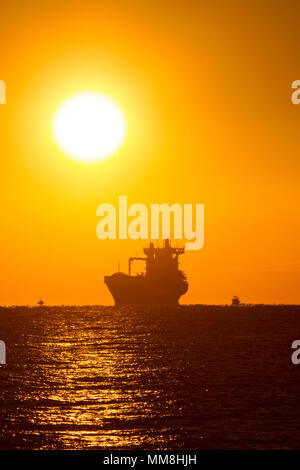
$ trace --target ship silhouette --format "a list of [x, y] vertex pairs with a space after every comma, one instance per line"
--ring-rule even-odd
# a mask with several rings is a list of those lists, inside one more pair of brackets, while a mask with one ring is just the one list
[[[153, 243], [150, 243], [148, 248], [144, 248], [145, 257], [133, 257], [129, 258], [129, 265], [128, 274], [120, 272], [114, 273], [113, 275], [104, 277], [104, 281], [112, 295], [116, 306], [129, 305], [166, 305], [171, 306], [177, 305], [180, 297], [188, 291], [188, 283], [185, 274], [178, 267], [178, 256], [184, 254], [184, 248], [176, 248], [171, 246], [169, 240], [165, 240], [163, 248], [155, 248]], [[146, 262], [146, 268], [145, 273], [135, 275], [131, 275], [131, 265], [134, 260], [141, 260]]]

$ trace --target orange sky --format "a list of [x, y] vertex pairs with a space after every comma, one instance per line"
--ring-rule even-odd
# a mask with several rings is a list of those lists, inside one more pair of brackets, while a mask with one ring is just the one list
[[[34, 304], [41, 295], [48, 304], [112, 304], [112, 299], [103, 281], [103, 276], [114, 272], [120, 259], [122, 270], [127, 269], [127, 257], [141, 255], [143, 241], [100, 241], [96, 236], [96, 207], [103, 202], [117, 203], [118, 195], [128, 195], [128, 203], [205, 203], [205, 247], [199, 252], [188, 252], [182, 259], [181, 266], [188, 276], [190, 287], [181, 303], [227, 303], [236, 294], [245, 302], [300, 303], [299, 278], [299, 155], [300, 107], [291, 103], [291, 82], [300, 78], [299, 50], [300, 32], [298, 23], [300, 7], [296, 2], [286, 2], [279, 6], [273, 2], [169, 1], [148, 3], [139, 1], [29, 2], [12, 1], [1, 5], [1, 53], [0, 78], [7, 84], [7, 105], [0, 105], [1, 195], [1, 269], [0, 304]], [[89, 166], [71, 161], [57, 149], [51, 134], [52, 114], [66, 97], [81, 90], [94, 90], [111, 95], [127, 116], [129, 131], [125, 144], [114, 157], [103, 163]]]

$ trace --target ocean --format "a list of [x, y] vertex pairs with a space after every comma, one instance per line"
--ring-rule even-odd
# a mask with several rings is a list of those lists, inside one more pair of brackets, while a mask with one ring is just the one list
[[0, 366], [0, 449], [172, 449], [300, 449], [300, 365], [291, 364], [292, 341], [300, 338], [300, 306], [255, 306], [251, 307], [183, 306], [171, 309], [121, 308], [93, 306], [79, 307], [20, 307], [0, 308], [0, 339], [6, 343], [7, 365]]

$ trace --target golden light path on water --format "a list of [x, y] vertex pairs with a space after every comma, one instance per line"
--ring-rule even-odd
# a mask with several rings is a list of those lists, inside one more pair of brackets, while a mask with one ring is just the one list
[[[170, 309], [83, 307], [0, 308], [1, 335], [7, 346], [7, 366], [0, 367], [0, 419], [1, 425], [0, 448], [31, 449], [130, 449], [267, 448], [297, 448], [299, 441], [299, 415], [297, 404], [299, 385], [296, 368], [291, 364], [287, 368], [284, 353], [291, 336], [297, 327], [299, 306], [243, 307], [183, 306]], [[14, 328], [10, 328], [13, 317]]]
[[[39, 428], [49, 435], [55, 433], [56, 446], [64, 448], [107, 447], [128, 448], [133, 444], [137, 446], [141, 444], [141, 438], [133, 432], [132, 422], [148, 417], [154, 416], [149, 398], [153, 402], [158, 392], [143, 379], [144, 374], [152, 373], [146, 363], [138, 364], [138, 350], [145, 340], [149, 339], [149, 331], [138, 328], [134, 336], [125, 332], [124, 328], [126, 321], [123, 315], [117, 313], [112, 317], [109, 309], [103, 309], [100, 316], [92, 310], [76, 308], [62, 315], [43, 312], [48, 319], [43, 328], [44, 339], [40, 345], [42, 352], [40, 367], [43, 371], [39, 379], [39, 384], [35, 392], [39, 396], [38, 401], [41, 405], [32, 410], [30, 421], [33, 428], [39, 422]], [[36, 318], [33, 325], [39, 328]], [[142, 378], [142, 387], [137, 384]], [[115, 426], [119, 432], [110, 429]], [[105, 319], [109, 319], [109, 327], [106, 323]]]

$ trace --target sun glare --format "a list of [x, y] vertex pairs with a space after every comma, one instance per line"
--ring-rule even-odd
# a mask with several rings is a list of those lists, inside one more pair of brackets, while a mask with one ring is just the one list
[[87, 92], [74, 95], [63, 102], [58, 109], [54, 117], [53, 124], [53, 133], [55, 140], [61, 149], [73, 159], [82, 162], [92, 162], [104, 160], [116, 152], [121, 145], [124, 139], [126, 131], [126, 123], [124, 115], [116, 104], [108, 97], [99, 93], [93, 92]]

